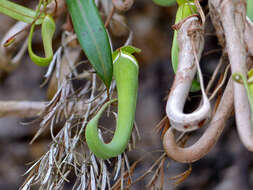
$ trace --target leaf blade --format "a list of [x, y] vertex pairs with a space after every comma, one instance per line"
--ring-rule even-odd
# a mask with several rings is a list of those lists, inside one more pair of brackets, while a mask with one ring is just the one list
[[107, 88], [109, 88], [112, 78], [113, 69], [112, 64], [112, 56], [110, 44], [107, 32], [101, 19], [99, 13], [93, 0], [67, 0], [67, 4], [72, 20], [76, 34], [81, 46], [89, 60], [99, 76], [105, 84]]
[[[33, 23], [36, 18], [36, 11], [35, 11], [31, 9], [18, 4], [7, 0], [0, 0], [0, 13], [1, 13], [10, 17], [17, 20], [27, 23]], [[40, 18], [38, 18], [36, 22], [36, 24], [40, 24], [42, 23], [42, 19]], [[40, 16], [42, 17], [45, 15], [43, 14]]]

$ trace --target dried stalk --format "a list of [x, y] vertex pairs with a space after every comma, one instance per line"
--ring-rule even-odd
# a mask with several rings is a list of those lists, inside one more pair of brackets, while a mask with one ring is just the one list
[[[44, 112], [47, 107], [47, 105], [50, 103], [46, 102], [42, 102], [26, 101], [0, 101], [0, 108], [1, 106], [0, 113], [0, 118], [3, 117], [15, 117], [22, 118], [27, 117], [27, 118], [31, 117], [35, 117], [39, 116], [42, 112]], [[75, 102], [73, 101], [68, 103], [67, 112], [71, 112], [72, 111], [76, 113], [76, 114], [80, 114], [84, 113], [87, 108], [86, 104], [87, 103], [83, 101]]]
[[38, 116], [40, 112], [41, 112], [45, 109], [46, 105], [46, 102], [41, 102], [23, 101], [0, 101], [0, 117], [8, 117], [12, 116], [17, 117], [34, 117]]
[[[203, 27], [200, 22], [198, 17], [194, 16], [187, 19], [182, 22], [179, 26], [180, 28], [178, 32], [179, 54], [179, 59], [178, 68], [176, 74], [169, 97], [167, 103], [166, 108], [166, 112], [171, 124], [173, 128], [183, 132], [192, 131], [198, 129], [200, 124], [209, 117], [211, 108], [209, 101], [204, 91], [203, 86], [202, 75], [200, 78], [202, 86], [203, 104], [195, 111], [189, 114], [183, 113], [184, 105], [188, 96], [189, 91], [193, 80], [196, 73], [197, 67], [200, 75], [200, 71], [198, 64], [194, 64], [200, 59], [203, 48], [204, 42], [203, 31]], [[196, 48], [198, 60], [195, 60], [194, 53]], [[195, 48], [193, 48], [192, 41], [193, 41]]]

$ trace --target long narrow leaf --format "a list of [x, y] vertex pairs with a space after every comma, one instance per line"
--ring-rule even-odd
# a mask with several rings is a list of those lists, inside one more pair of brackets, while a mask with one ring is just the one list
[[77, 35], [79, 41], [86, 55], [96, 71], [105, 84], [108, 89], [112, 79], [113, 66], [112, 68], [112, 55], [108, 35], [103, 24], [96, 6], [93, 0], [67, 0], [67, 6], [71, 16], [75, 31]]
[[[36, 16], [36, 11], [32, 10], [33, 9], [27, 8], [25, 7], [15, 3], [7, 0], [0, 0], [0, 13], [4, 14], [14, 19], [25, 22], [26, 23], [31, 23], [35, 20]], [[42, 23], [42, 19], [38, 19], [36, 22], [36, 24], [40, 24]], [[40, 15], [43, 16], [44, 14]]]

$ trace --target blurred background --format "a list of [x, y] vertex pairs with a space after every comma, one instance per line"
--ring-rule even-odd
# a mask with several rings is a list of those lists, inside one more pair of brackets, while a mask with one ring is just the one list
[[[138, 177], [148, 170], [155, 161], [160, 157], [163, 152], [161, 137], [161, 131], [157, 133], [154, 132], [155, 128], [165, 115], [165, 105], [167, 96], [173, 81], [174, 74], [172, 70], [170, 59], [170, 52], [174, 30], [170, 29], [174, 22], [176, 10], [176, 5], [164, 8], [153, 4], [151, 0], [136, 0], [132, 9], [125, 14], [125, 18], [129, 27], [133, 32], [134, 36], [133, 41], [133, 45], [143, 50], [137, 57], [140, 64], [139, 88], [139, 92], [136, 116], [136, 121], [141, 132], [141, 139], [138, 143], [136, 150], [129, 152], [129, 159], [131, 163], [144, 156], [145, 158], [138, 164], [133, 177]], [[227, 126], [218, 142], [209, 154], [199, 161], [192, 164], [192, 173], [184, 182], [175, 187], [171, 178], [187, 170], [190, 165], [177, 163], [169, 159], [166, 160], [167, 166], [164, 170], [164, 182], [163, 189], [174, 190], [248, 190], [252, 189], [253, 179], [252, 167], [253, 161], [253, 156], [243, 147], [238, 138], [235, 127], [234, 117], [227, 121]], [[0, 190], [13, 190], [18, 189], [25, 179], [23, 175], [28, 168], [28, 164], [36, 160], [48, 149], [48, 145], [51, 141], [50, 134], [43, 134], [31, 146], [29, 143], [38, 128], [36, 124], [26, 125], [21, 124], [32, 120], [31, 118], [21, 119], [10, 117], [0, 118]], [[40, 88], [46, 69], [39, 67], [32, 63], [27, 53], [18, 68], [9, 73], [1, 73], [0, 86], [0, 100], [18, 100], [45, 101], [47, 98], [47, 86]], [[201, 62], [205, 80], [208, 81], [221, 55], [221, 49], [217, 44], [217, 40], [209, 17], [207, 16], [205, 48]], [[0, 15], [0, 39], [15, 22], [15, 21], [3, 15]], [[147, 185], [152, 176], [152, 172], [131, 188], [133, 189], [147, 189]], [[200, 99], [200, 94], [196, 93], [189, 94], [191, 98], [187, 103], [187, 108], [192, 109]], [[205, 129], [204, 128], [199, 131], [193, 133], [189, 141], [190, 144], [196, 141], [201, 135]], [[32, 7], [35, 2], [24, 0], [16, 2]], [[65, 17], [57, 23], [58, 34], [63, 30], [62, 27]], [[71, 184], [66, 184], [65, 189], [71, 189]], [[39, 41], [36, 41], [39, 50]], [[206, 8], [205, 1], [202, 5]]]

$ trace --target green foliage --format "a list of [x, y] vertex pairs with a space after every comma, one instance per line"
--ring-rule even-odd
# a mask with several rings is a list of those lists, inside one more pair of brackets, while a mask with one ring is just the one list
[[[118, 50], [117, 49], [113, 55], [114, 59], [113, 66], [113, 75], [115, 79], [117, 88], [118, 100], [118, 105], [117, 124], [116, 128], [115, 133], [110, 143], [106, 144], [100, 139], [98, 132], [98, 122], [102, 114], [110, 103], [117, 101], [116, 100], [112, 100], [106, 103], [99, 111], [89, 122], [87, 125], [85, 133], [86, 141], [91, 151], [98, 157], [104, 159], [108, 159], [117, 156], [123, 152], [127, 146], [132, 130], [135, 116], [137, 96], [138, 84], [138, 64], [136, 58], [127, 52], [134, 52], [139, 51], [139, 49], [128, 46]], [[122, 51], [124, 49], [127, 51]]]
[[140, 49], [130, 45], [126, 46], [125, 46], [118, 49], [113, 52], [112, 56], [113, 60], [117, 57], [118, 54], [119, 56], [120, 51], [126, 52], [130, 54], [136, 53], [140, 53], [142, 51]]
[[[52, 43], [53, 37], [55, 30], [55, 23], [52, 17], [51, 16], [44, 13], [41, 13], [40, 10], [42, 4], [46, 7], [48, 2], [46, 1], [40, 0], [36, 11], [6, 0], [0, 0], [0, 12], [17, 20], [31, 24], [32, 24], [31, 27], [28, 39], [28, 50], [30, 57], [31, 58], [33, 62], [40, 66], [47, 66], [51, 61], [53, 57], [53, 52]], [[36, 55], [33, 51], [32, 48], [32, 38], [35, 27], [35, 25], [40, 25], [41, 23], [42, 37], [45, 54], [45, 58]], [[14, 40], [14, 38], [9, 41], [4, 45], [6, 46], [10, 45]]]
[[176, 0], [151, 0], [156, 4], [162, 6], [170, 6], [176, 3]]
[[253, 20], [253, 0], [247, 0], [247, 15], [251, 20], [252, 22]]
[[67, 0], [67, 6], [70, 13], [76, 34], [81, 46], [89, 60], [92, 65], [108, 89], [110, 85], [112, 78], [113, 71], [112, 60], [112, 56], [110, 44], [107, 33], [96, 6], [93, 0]]
[[43, 45], [45, 53], [45, 57], [42, 57], [38, 56], [33, 52], [32, 47], [32, 38], [35, 26], [35, 24], [32, 25], [30, 31], [28, 39], [28, 49], [29, 55], [32, 61], [39, 66], [48, 66], [48, 65], [51, 61], [53, 57], [53, 50], [52, 45], [53, 37], [55, 30], [55, 23], [52, 17], [48, 15], [43, 19], [41, 30]]
[[[0, 13], [4, 14], [16, 20], [18, 20], [27, 23], [31, 23], [35, 21], [36, 15], [36, 11], [33, 10], [17, 4], [13, 2], [6, 0], [0, 0]], [[41, 24], [43, 20], [42, 18], [45, 16], [43, 12], [39, 19], [36, 20], [36, 24]]]

